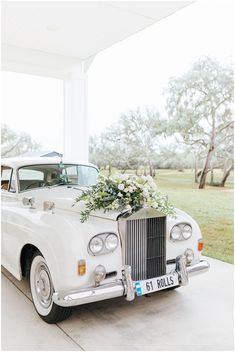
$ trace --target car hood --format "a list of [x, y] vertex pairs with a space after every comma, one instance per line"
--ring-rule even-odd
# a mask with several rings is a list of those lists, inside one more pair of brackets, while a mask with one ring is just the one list
[[[57, 209], [65, 211], [77, 212], [80, 213], [84, 209], [85, 205], [83, 201], [76, 202], [76, 198], [80, 196], [85, 188], [62, 186], [56, 187], [37, 189], [21, 193], [19, 198], [23, 199], [25, 197], [35, 197], [35, 206], [43, 209], [43, 202], [50, 201], [55, 203], [55, 210]], [[120, 212], [111, 211], [105, 212], [102, 210], [98, 210], [91, 213], [91, 216], [94, 216], [111, 220], [116, 220]]]
[[[82, 194], [82, 191], [86, 188], [82, 188], [63, 186], [57, 186], [59, 187], [44, 188], [25, 192], [20, 194], [21, 199], [25, 197], [34, 197], [36, 202], [35, 205], [40, 208], [41, 206], [43, 209], [43, 201], [50, 201], [55, 203], [55, 210], [57, 209], [65, 211], [77, 212], [80, 213], [84, 209], [85, 205], [83, 201], [76, 202], [76, 198]], [[121, 214], [120, 212], [116, 211], [111, 211], [98, 210], [91, 212], [91, 216], [102, 218], [104, 219], [116, 221]], [[182, 210], [175, 208], [175, 214], [178, 221], [192, 220], [192, 218]], [[173, 222], [177, 221], [175, 219], [170, 217], [171, 221]]]

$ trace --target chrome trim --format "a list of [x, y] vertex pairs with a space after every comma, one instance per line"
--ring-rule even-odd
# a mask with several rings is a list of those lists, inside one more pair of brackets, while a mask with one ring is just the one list
[[[99, 233], [93, 236], [90, 240], [88, 244], [87, 250], [90, 255], [94, 256], [98, 256], [100, 255], [112, 253], [117, 249], [119, 244], [119, 240], [118, 236], [115, 232], [109, 231], [111, 232], [107, 231], [105, 232]], [[103, 244], [102, 248], [99, 252], [95, 253], [93, 253], [90, 247], [90, 244], [93, 239], [95, 238], [98, 237], [102, 240]], [[112, 250], [110, 250], [106, 247], [105, 243], [108, 236], [111, 236], [109, 235], [114, 235], [116, 236], [118, 241], [117, 246], [117, 247]]]
[[[173, 242], [182, 241], [186, 241], [192, 237], [192, 230], [193, 232], [192, 225], [190, 223], [186, 222], [179, 222], [181, 223], [177, 223], [171, 228], [170, 233], [170, 240]], [[191, 230], [191, 236], [186, 239], [184, 238], [182, 233], [183, 231], [184, 226], [186, 226], [186, 225], [190, 226]], [[180, 234], [180, 238], [178, 239], [173, 239], [172, 236], [172, 231], [174, 227], [178, 227], [179, 228], [181, 232]]]
[[[118, 228], [121, 240], [122, 254], [122, 261], [124, 265], [130, 265], [132, 269], [131, 277], [135, 281], [146, 280], [144, 279], [165, 275], [166, 271], [166, 216], [152, 218], [148, 217], [140, 219], [120, 218], [118, 221]], [[144, 214], [147, 216], [149, 210], [152, 215], [152, 209], [144, 209]]]
[[35, 205], [35, 198], [33, 197], [24, 197], [22, 200], [22, 204], [25, 206], [29, 206], [29, 209], [36, 209], [34, 205]]
[[[123, 271], [123, 280], [118, 280], [114, 282], [108, 284], [104, 284], [96, 287], [92, 287], [84, 288], [78, 290], [68, 291], [55, 292], [53, 295], [53, 300], [57, 305], [66, 307], [67, 306], [74, 306], [93, 302], [112, 298], [116, 297], [125, 296], [126, 300], [130, 301], [135, 299], [135, 289], [134, 284], [131, 277], [131, 266], [124, 266]], [[185, 256], [181, 255], [176, 258], [176, 266], [175, 271], [179, 277], [179, 282], [181, 286], [188, 285], [188, 278], [208, 271], [210, 266], [208, 262], [204, 260], [202, 260], [198, 263], [187, 267], [186, 264]]]
[[125, 292], [125, 288], [121, 281], [117, 281], [117, 282], [101, 285], [97, 287], [93, 287], [85, 288], [68, 292], [68, 291], [55, 292], [53, 295], [53, 300], [57, 305], [65, 307], [68, 306], [74, 306], [89, 303], [116, 297], [123, 296]]
[[131, 301], [134, 300], [135, 296], [135, 289], [134, 284], [131, 277], [131, 266], [125, 265], [123, 271], [125, 283], [125, 291], [126, 299], [127, 301]]
[[181, 255], [176, 258], [176, 272], [178, 273], [179, 277], [179, 282], [181, 286], [186, 286], [188, 283], [188, 274], [186, 264], [186, 259], [185, 255]]
[[202, 260], [198, 263], [193, 265], [188, 266], [187, 269], [188, 276], [190, 277], [198, 275], [208, 271], [210, 267], [210, 265], [206, 260]]

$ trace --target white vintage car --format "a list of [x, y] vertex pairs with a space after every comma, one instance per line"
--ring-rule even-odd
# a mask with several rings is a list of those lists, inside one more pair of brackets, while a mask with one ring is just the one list
[[29, 274], [31, 291], [34, 305], [38, 314], [48, 323], [55, 323], [68, 317], [73, 306], [122, 296], [131, 301], [139, 296], [165, 289], [175, 288], [188, 284], [188, 277], [205, 272], [210, 268], [208, 262], [200, 259], [200, 252], [203, 247], [202, 235], [196, 222], [183, 211], [176, 209], [176, 218], [163, 216], [153, 209], [145, 208], [130, 215], [113, 212], [94, 212], [85, 223], [81, 223], [79, 214], [84, 205], [81, 201], [73, 206], [75, 200], [86, 187], [96, 183], [99, 170], [94, 165], [87, 163], [69, 162], [55, 158], [11, 158], [3, 159], [1, 171], [2, 177], [2, 265], [20, 281]]

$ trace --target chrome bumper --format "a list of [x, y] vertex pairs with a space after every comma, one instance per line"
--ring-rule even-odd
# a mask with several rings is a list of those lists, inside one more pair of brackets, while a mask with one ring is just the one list
[[[133, 300], [135, 297], [135, 291], [134, 284], [131, 278], [131, 269], [129, 266], [125, 266], [123, 272], [124, 281], [120, 280], [115, 282], [95, 287], [91, 287], [73, 291], [67, 292], [68, 291], [55, 292], [53, 295], [53, 300], [57, 305], [65, 307], [68, 306], [75, 306], [107, 299], [123, 296], [129, 301]], [[210, 265], [207, 261], [203, 260], [196, 264], [186, 267], [185, 256], [180, 256], [176, 258], [176, 268], [175, 270], [178, 274], [179, 278], [179, 282], [181, 286], [187, 285], [189, 277], [197, 275], [205, 272], [209, 270]]]
[[209, 270], [210, 266], [208, 262], [205, 260], [201, 260], [199, 263], [188, 266], [186, 266], [186, 262], [184, 254], [176, 258], [176, 269], [175, 269], [178, 274], [179, 278], [179, 282], [181, 286], [184, 286], [188, 284], [188, 281], [189, 277], [195, 276], [205, 272]]
[[201, 260], [200, 262], [191, 266], [187, 267], [187, 272], [189, 277], [195, 276], [206, 272], [209, 270], [210, 266], [210, 264], [205, 260]]
[[53, 300], [57, 305], [66, 307], [67, 306], [74, 306], [83, 304], [90, 303], [97, 301], [102, 300], [123, 296], [125, 291], [125, 287], [121, 281], [113, 283], [107, 284], [102, 285], [102, 286], [86, 288], [74, 291], [68, 292], [63, 291], [59, 292], [55, 292], [53, 295]]

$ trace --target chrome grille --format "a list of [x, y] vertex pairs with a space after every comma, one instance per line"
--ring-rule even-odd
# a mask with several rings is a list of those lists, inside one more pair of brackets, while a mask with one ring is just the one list
[[132, 278], [134, 281], [157, 277], [164, 275], [166, 272], [166, 216], [163, 217], [159, 217], [143, 219], [127, 220], [123, 223], [120, 229], [123, 247], [123, 254], [124, 264], [132, 266]]

